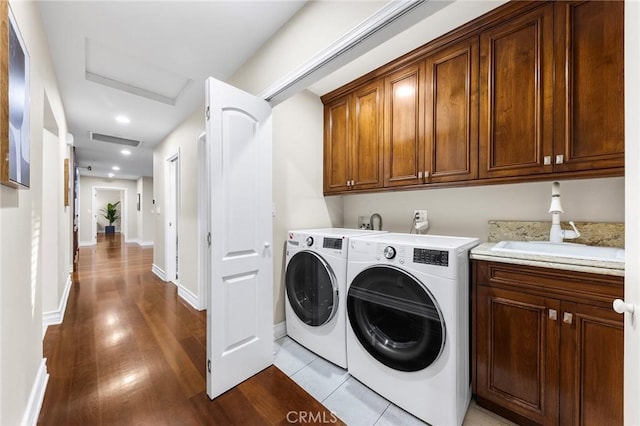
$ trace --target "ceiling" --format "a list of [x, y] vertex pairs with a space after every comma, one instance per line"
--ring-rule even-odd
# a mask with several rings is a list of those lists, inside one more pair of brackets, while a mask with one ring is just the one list
[[[81, 174], [100, 177], [113, 173], [113, 178], [135, 179], [141, 176], [153, 176], [152, 152], [155, 146], [204, 102], [204, 80], [210, 76], [223, 80], [227, 79], [303, 6], [306, 0], [259, 1], [43, 1], [39, 4], [64, 105], [69, 131], [73, 136]], [[91, 139], [90, 132], [141, 142], [138, 147], [132, 147]], [[116, 121], [118, 115], [126, 116], [130, 121], [127, 125]], [[132, 153], [126, 156], [120, 152], [125, 148]]]

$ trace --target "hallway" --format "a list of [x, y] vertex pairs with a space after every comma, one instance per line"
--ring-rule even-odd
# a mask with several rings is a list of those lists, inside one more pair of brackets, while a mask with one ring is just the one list
[[101, 233], [96, 246], [81, 248], [78, 269], [74, 276], [63, 325], [49, 327], [44, 340], [44, 350], [50, 378], [38, 423], [45, 425], [84, 424], [152, 425], [243, 424], [287, 424], [287, 413], [301, 411], [325, 414], [325, 419], [332, 416], [326, 409], [279, 370], [272, 366], [211, 402], [206, 394], [206, 312], [195, 311], [178, 297], [176, 287], [161, 281], [151, 271], [153, 249], [124, 243], [119, 234], [106, 237]]

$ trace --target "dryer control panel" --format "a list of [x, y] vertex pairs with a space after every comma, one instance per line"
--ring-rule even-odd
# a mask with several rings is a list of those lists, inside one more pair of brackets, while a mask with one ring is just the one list
[[413, 253], [413, 262], [418, 263], [448, 267], [449, 261], [448, 263], [449, 251], [414, 248]]

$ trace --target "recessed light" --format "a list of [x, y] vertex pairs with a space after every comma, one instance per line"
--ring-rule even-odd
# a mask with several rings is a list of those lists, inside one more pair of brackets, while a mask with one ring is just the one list
[[115, 117], [115, 120], [120, 123], [124, 124], [128, 124], [130, 123], [130, 119], [126, 116], [122, 115], [119, 115]]
[[114, 173], [108, 173], [108, 177], [110, 178], [114, 177]]
[[120, 167], [118, 166], [114, 166], [113, 165], [112, 170], [117, 171], [121, 170], [120, 169]]
[[131, 154], [131, 151], [126, 149], [125, 149], [121, 150], [121, 152], [122, 154], [127, 156]]

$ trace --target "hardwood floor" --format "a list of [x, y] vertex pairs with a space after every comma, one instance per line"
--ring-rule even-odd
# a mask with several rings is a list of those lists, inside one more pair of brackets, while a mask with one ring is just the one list
[[272, 366], [211, 402], [205, 393], [206, 336], [206, 314], [193, 309], [178, 297], [176, 287], [161, 281], [151, 271], [153, 249], [123, 243], [119, 235], [105, 237], [100, 235], [97, 246], [80, 249], [78, 270], [74, 276], [63, 325], [49, 327], [43, 344], [50, 378], [38, 423], [45, 425], [130, 425], [192, 425], [207, 424], [270, 425], [294, 423], [316, 424], [321, 423], [342, 424], [326, 409], [278, 369]]

